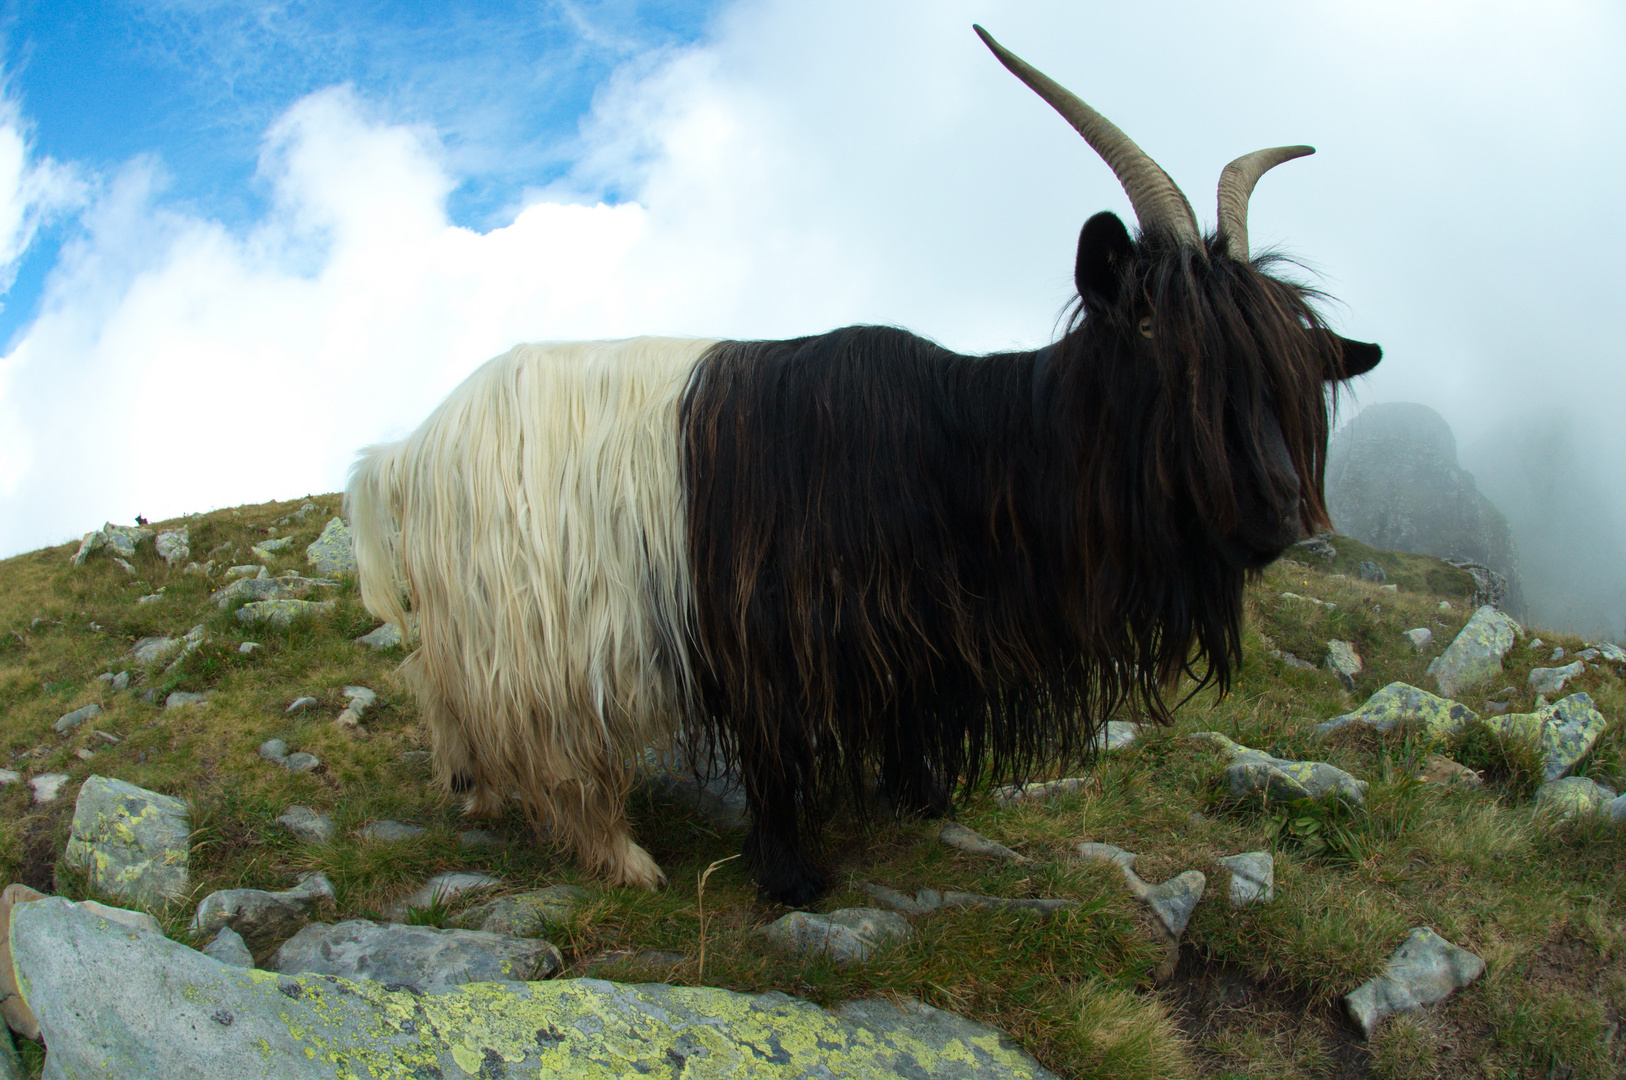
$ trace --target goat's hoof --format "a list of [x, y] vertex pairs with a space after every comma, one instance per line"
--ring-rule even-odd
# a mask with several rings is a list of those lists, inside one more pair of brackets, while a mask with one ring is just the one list
[[791, 908], [804, 908], [827, 890], [823, 877], [816, 872], [810, 871], [771, 881], [764, 881], [759, 884], [759, 898], [766, 902], [776, 903]]
[[666, 876], [650, 855], [638, 844], [629, 842], [626, 854], [608, 876], [610, 883], [614, 885], [657, 891], [667, 884]]

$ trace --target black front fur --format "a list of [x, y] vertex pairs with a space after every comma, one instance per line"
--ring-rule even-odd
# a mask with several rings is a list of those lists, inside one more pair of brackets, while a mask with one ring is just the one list
[[1032, 352], [966, 357], [893, 327], [853, 327], [794, 341], [719, 343], [703, 358], [683, 402], [682, 419], [700, 687], [689, 736], [740, 764], [754, 819], [745, 854], [766, 896], [792, 905], [808, 902], [824, 885], [804, 845], [841, 791], [864, 797], [875, 780], [907, 811], [940, 812], [950, 784], [1015, 780], [1086, 756], [1100, 723], [1124, 706], [1166, 720], [1164, 693], [1184, 672], [1225, 687], [1239, 658], [1243, 579], [1324, 517], [1320, 481], [1327, 434], [1326, 382], [1351, 366], [1298, 288], [1228, 259], [1215, 238], [1204, 252], [1129, 235], [1098, 215], [1080, 236], [1078, 317], [1040, 364]]

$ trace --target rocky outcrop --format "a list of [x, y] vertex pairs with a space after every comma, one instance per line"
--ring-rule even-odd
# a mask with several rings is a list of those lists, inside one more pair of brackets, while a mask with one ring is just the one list
[[[1456, 438], [1446, 420], [1428, 406], [1410, 403], [1384, 403], [1367, 407], [1334, 434], [1329, 445], [1325, 484], [1329, 511], [1340, 532], [1377, 548], [1434, 556], [1464, 564], [1476, 564], [1487, 572], [1478, 601], [1523, 610], [1517, 555], [1505, 516], [1479, 491], [1473, 476], [1458, 465]], [[1490, 595], [1497, 587], [1490, 574], [1505, 578], [1505, 596]]]

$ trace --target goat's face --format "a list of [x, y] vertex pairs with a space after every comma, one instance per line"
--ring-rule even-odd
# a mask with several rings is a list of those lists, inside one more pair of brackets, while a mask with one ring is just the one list
[[1081, 232], [1075, 273], [1083, 314], [1073, 354], [1080, 364], [1095, 367], [1089, 392], [1105, 396], [1108, 421], [1130, 433], [1121, 445], [1127, 465], [1141, 474], [1140, 497], [1162, 502], [1183, 524], [1188, 541], [1201, 537], [1237, 569], [1258, 570], [1307, 533], [1328, 526], [1321, 483], [1328, 431], [1329, 387], [1370, 370], [1382, 355], [1377, 346], [1345, 340], [1324, 327], [1306, 289], [1262, 272], [1256, 263], [1233, 258], [1218, 235], [1198, 247], [1158, 234], [1133, 238], [1117, 216], [1105, 212], [1090, 219]]

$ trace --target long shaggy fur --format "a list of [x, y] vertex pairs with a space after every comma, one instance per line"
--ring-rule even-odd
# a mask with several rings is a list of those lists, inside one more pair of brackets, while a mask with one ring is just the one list
[[493, 812], [506, 792], [517, 789], [531, 813], [575, 849], [589, 869], [616, 883], [652, 887], [664, 879], [652, 859], [630, 839], [623, 813], [631, 760], [668, 736], [695, 684], [688, 657], [692, 601], [677, 433], [677, 404], [696, 361], [710, 341], [645, 340], [520, 346], [475, 371], [406, 441], [363, 451], [347, 490], [363, 598], [374, 615], [405, 628], [409, 599], [421, 643], [402, 666], [425, 713], [438, 779], [452, 787], [472, 786], [471, 810]]

